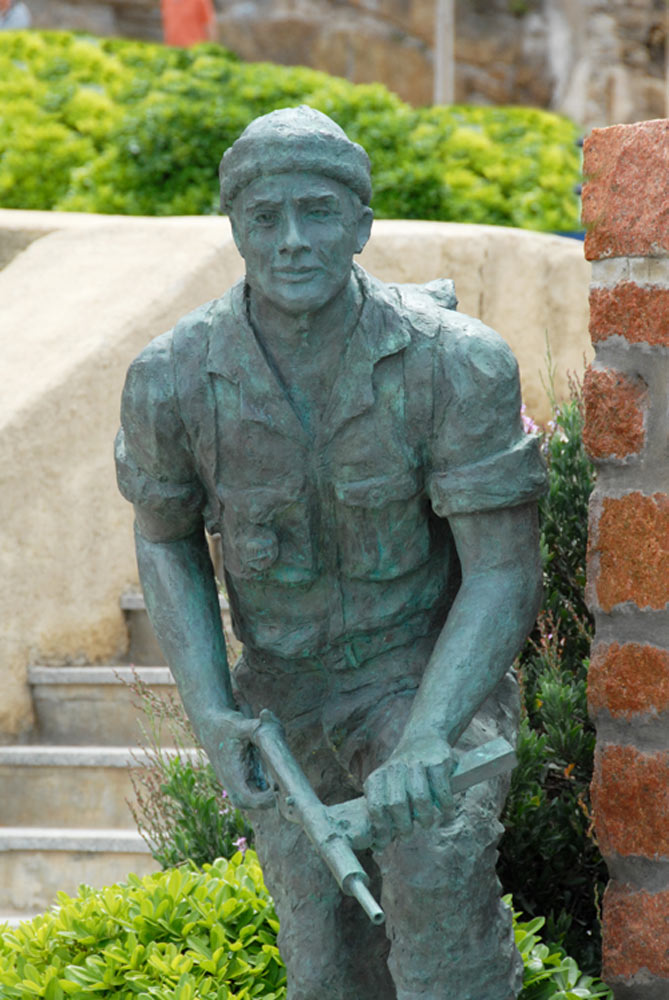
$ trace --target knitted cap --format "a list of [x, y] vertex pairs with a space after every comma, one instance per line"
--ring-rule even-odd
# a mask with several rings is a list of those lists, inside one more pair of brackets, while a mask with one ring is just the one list
[[339, 181], [356, 193], [364, 204], [369, 204], [371, 197], [370, 162], [366, 152], [360, 145], [351, 141], [340, 127], [326, 115], [305, 105], [296, 108], [280, 109], [258, 118], [251, 122], [234, 144], [225, 151], [219, 170], [221, 182], [221, 209], [229, 213], [236, 194], [259, 176], [298, 171], [319, 173]]

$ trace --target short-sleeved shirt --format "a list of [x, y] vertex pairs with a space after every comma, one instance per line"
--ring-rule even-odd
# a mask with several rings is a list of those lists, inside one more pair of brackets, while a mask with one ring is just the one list
[[222, 297], [188, 314], [173, 330], [153, 340], [130, 367], [123, 395], [122, 422], [116, 449], [120, 490], [135, 506], [140, 532], [151, 541], [172, 541], [205, 527], [222, 538], [226, 582], [236, 634], [247, 647], [283, 657], [313, 656], [330, 646], [366, 636], [418, 622], [424, 633], [444, 621], [460, 581], [460, 569], [448, 521], [451, 515], [507, 508], [536, 499], [545, 489], [545, 470], [536, 441], [521, 430], [518, 367], [507, 344], [484, 324], [444, 307], [421, 287], [385, 285], [355, 266], [364, 301], [317, 432], [312, 437], [300, 421], [257, 340], [248, 317], [246, 287], [243, 280]]
[[215, 19], [215, 11], [211, 0], [161, 0], [164, 40], [166, 44], [186, 47], [210, 39], [209, 29]]

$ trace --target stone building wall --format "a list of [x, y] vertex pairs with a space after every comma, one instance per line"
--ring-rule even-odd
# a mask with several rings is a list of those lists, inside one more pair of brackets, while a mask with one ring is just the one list
[[598, 468], [597, 485], [590, 502], [588, 597], [596, 622], [589, 679], [589, 707], [597, 729], [593, 800], [596, 834], [611, 877], [603, 903], [603, 976], [614, 988], [616, 1000], [666, 1000], [669, 990], [669, 527], [669, 119], [596, 130], [585, 144], [584, 220], [589, 227], [585, 253], [593, 263], [590, 303], [590, 333], [597, 354], [585, 380], [586, 420], [584, 441]]
[[[666, 113], [665, 42], [669, 20], [665, 0], [445, 0], [455, 5], [455, 100], [491, 104], [526, 104], [549, 108], [568, 114], [585, 127], [661, 117]], [[413, 104], [430, 103], [433, 97], [436, 10], [439, 0], [215, 0], [219, 15], [219, 40], [247, 59], [313, 66], [358, 82], [381, 81]], [[29, 0], [36, 26], [76, 28], [101, 33], [160, 39], [160, 0]]]
[[552, 81], [551, 105], [588, 127], [660, 118], [667, 114], [667, 64], [665, 56], [669, 15], [665, 0], [555, 0], [546, 0], [544, 6], [548, 28], [547, 50]]
[[33, 19], [33, 27], [84, 31], [101, 35], [121, 36], [158, 41], [162, 40], [162, 28], [160, 12], [160, 0], [27, 0]]

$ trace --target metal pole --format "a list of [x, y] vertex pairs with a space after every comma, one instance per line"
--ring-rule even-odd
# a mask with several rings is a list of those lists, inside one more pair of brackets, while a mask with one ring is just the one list
[[434, 59], [434, 94], [433, 99], [435, 104], [448, 104], [453, 103], [455, 96], [455, 0], [436, 0]]

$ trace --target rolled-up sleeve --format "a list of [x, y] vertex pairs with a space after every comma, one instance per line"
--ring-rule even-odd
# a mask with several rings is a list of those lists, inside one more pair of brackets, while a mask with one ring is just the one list
[[520, 417], [520, 390], [517, 364], [509, 347], [496, 333], [475, 320], [459, 316], [454, 328], [445, 330], [435, 358], [434, 379], [434, 424], [427, 489], [434, 510], [440, 516], [488, 511], [516, 506], [539, 498], [546, 491], [546, 469], [536, 439], [524, 433]]
[[121, 427], [116, 437], [115, 452], [118, 485], [123, 496], [133, 504], [139, 530], [149, 541], [168, 541], [188, 536], [202, 523], [203, 489], [197, 475], [178, 407], [172, 358], [172, 340], [169, 332], [151, 342], [132, 364], [127, 375], [122, 397], [121, 412]]

